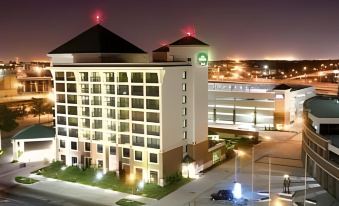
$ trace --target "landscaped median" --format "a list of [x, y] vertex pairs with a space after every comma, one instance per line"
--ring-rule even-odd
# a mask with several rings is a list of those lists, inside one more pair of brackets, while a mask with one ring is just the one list
[[15, 181], [19, 183], [26, 184], [32, 184], [40, 181], [38, 181], [38, 180], [26, 177], [21, 176], [17, 176], [16, 178], [15, 176]]
[[150, 198], [159, 199], [174, 191], [191, 180], [177, 175], [171, 178], [171, 183], [163, 187], [151, 183], [147, 183], [141, 184], [135, 180], [131, 181], [130, 179], [126, 178], [118, 178], [114, 172], [107, 172], [106, 174], [102, 174], [101, 170], [93, 168], [82, 169], [78, 167], [74, 166], [66, 167], [60, 162], [54, 162], [49, 166], [44, 168], [36, 172], [38, 175], [42, 175], [49, 178], [52, 178], [70, 182], [74, 182], [78, 183], [97, 187], [105, 189], [110, 189], [116, 191], [138, 195]]

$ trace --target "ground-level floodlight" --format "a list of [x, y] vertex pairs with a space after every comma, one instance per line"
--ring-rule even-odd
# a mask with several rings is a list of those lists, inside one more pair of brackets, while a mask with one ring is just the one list
[[240, 183], [236, 182], [235, 181], [233, 190], [232, 192], [235, 199], [241, 199], [242, 197], [242, 187]]
[[99, 170], [96, 174], [96, 179], [99, 180], [103, 178], [103, 173], [100, 171]]

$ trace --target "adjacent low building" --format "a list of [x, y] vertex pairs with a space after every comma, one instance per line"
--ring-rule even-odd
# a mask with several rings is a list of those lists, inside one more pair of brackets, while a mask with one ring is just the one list
[[284, 126], [292, 124], [297, 118], [302, 116], [303, 106], [304, 101], [314, 95], [314, 88], [309, 86], [284, 84], [268, 84], [248, 83], [226, 82], [209, 82], [208, 89], [208, 120], [210, 124], [230, 124], [247, 125], [251, 127], [270, 127], [283, 128]]
[[306, 101], [304, 105], [305, 109], [304, 114], [303, 139], [302, 144], [302, 159], [304, 162], [307, 169], [307, 173], [316, 179], [317, 182], [326, 190], [337, 199], [339, 199], [339, 101], [337, 97], [321, 96], [317, 96]]

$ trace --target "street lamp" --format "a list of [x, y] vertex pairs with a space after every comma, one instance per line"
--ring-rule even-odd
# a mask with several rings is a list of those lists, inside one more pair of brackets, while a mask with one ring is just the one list
[[129, 176], [129, 180], [131, 184], [132, 188], [132, 195], [134, 192], [134, 187], [135, 175], [134, 174], [130, 174]]
[[290, 186], [290, 181], [291, 183], [290, 178], [288, 174], [285, 174], [284, 176], [283, 187], [284, 185], [283, 191], [284, 193], [288, 193], [289, 195], [290, 192], [290, 188], [289, 190]]

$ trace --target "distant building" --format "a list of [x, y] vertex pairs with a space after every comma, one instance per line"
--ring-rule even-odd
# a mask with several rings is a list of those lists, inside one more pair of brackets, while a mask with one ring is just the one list
[[306, 101], [304, 105], [305, 109], [304, 114], [303, 137], [302, 146], [302, 160], [304, 161], [307, 172], [310, 176], [314, 177], [319, 184], [339, 201], [339, 102], [336, 97], [324, 96], [316, 96]]
[[273, 127], [282, 128], [286, 125], [292, 124], [298, 116], [301, 117], [303, 110], [303, 104], [305, 100], [315, 95], [313, 87], [300, 85], [274, 84], [243, 83], [229, 82], [209, 82], [208, 107], [208, 119], [210, 124], [228, 124], [247, 125], [253, 127]]
[[57, 159], [65, 162], [66, 165], [78, 165], [84, 167], [96, 166], [106, 171], [115, 171], [119, 174], [135, 174], [138, 178], [164, 185], [166, 177], [180, 171], [191, 177], [195, 176], [198, 172], [212, 164], [212, 155], [209, 151], [207, 113], [207, 97], [208, 71], [207, 66], [209, 46], [193, 37], [187, 36], [169, 45], [167, 49], [159, 57], [154, 53], [154, 62], [150, 62], [147, 53], [98, 24], [61, 46], [49, 53], [53, 64], [51, 68], [54, 81], [55, 95], [55, 107], [57, 142]]

